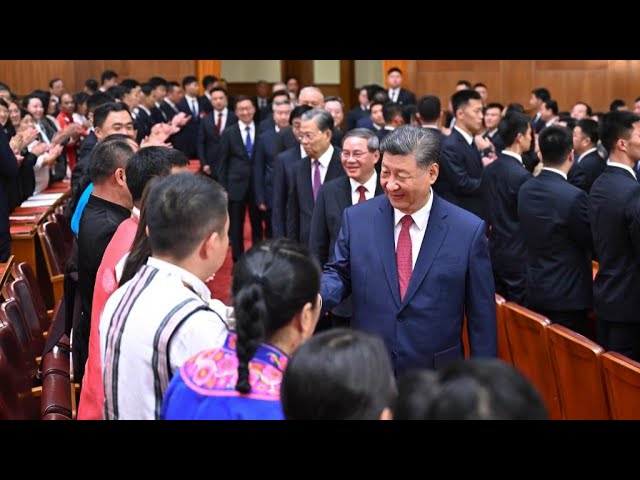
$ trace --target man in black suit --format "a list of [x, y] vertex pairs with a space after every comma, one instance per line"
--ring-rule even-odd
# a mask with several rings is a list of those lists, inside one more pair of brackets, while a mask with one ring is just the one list
[[271, 117], [271, 102], [269, 98], [269, 84], [263, 80], [259, 80], [256, 84], [256, 95], [252, 99], [252, 101], [256, 110], [255, 120], [258, 125], [264, 120]]
[[178, 134], [174, 135], [174, 147], [180, 150], [190, 159], [198, 159], [197, 140], [201, 119], [206, 114], [198, 96], [199, 88], [196, 76], [186, 76], [182, 82], [185, 95], [176, 105], [179, 111], [183, 112], [191, 117]]
[[438, 97], [433, 95], [424, 95], [419, 101], [417, 107], [416, 117], [418, 121], [423, 128], [429, 128], [434, 130], [442, 142], [444, 142], [445, 137], [439, 127], [439, 124], [441, 112], [441, 103]]
[[160, 105], [160, 108], [165, 116], [168, 123], [179, 111], [177, 105], [182, 99], [184, 96], [184, 90], [176, 81], [172, 81], [167, 83], [166, 95]]
[[358, 100], [359, 104], [354, 108], [350, 110], [347, 114], [346, 121], [346, 131], [356, 128], [358, 120], [364, 117], [369, 117], [369, 104], [368, 91], [367, 86], [362, 86], [359, 91]]
[[260, 222], [260, 216], [254, 198], [252, 173], [257, 141], [256, 128], [254, 121], [255, 107], [248, 96], [241, 95], [236, 98], [235, 112], [238, 119], [238, 123], [225, 129], [221, 137], [219, 152], [220, 160], [220, 167], [219, 180], [228, 192], [230, 225], [229, 230], [233, 262], [237, 262], [244, 252], [244, 244], [243, 235], [245, 211], [248, 207], [252, 233], [252, 240], [253, 244], [257, 243], [262, 240], [261, 235], [262, 228]]
[[529, 308], [546, 316], [554, 323], [558, 323], [584, 335], [588, 309], [592, 307], [592, 265], [591, 260], [592, 242], [588, 211], [588, 197], [586, 193], [567, 181], [567, 176], [574, 162], [571, 134], [565, 127], [553, 126], [544, 130], [539, 136], [539, 145], [544, 167], [538, 176], [529, 180], [519, 189], [517, 205], [521, 230], [527, 251], [526, 265], [529, 288], [527, 298]]
[[387, 82], [389, 86], [389, 99], [393, 102], [403, 105], [411, 104], [416, 105], [416, 99], [415, 94], [408, 90], [402, 88], [402, 72], [399, 68], [395, 67], [388, 70], [387, 75]]
[[151, 108], [151, 114], [154, 124], [168, 122], [169, 119], [165, 112], [161, 108], [161, 107], [167, 94], [167, 81], [161, 77], [153, 77], [148, 81], [152, 88], [151, 95], [154, 101], [154, 105]]
[[[375, 167], [380, 158], [378, 137], [368, 129], [353, 129], [346, 133], [341, 154], [342, 165], [346, 175], [325, 183], [319, 191], [313, 215], [309, 243], [311, 251], [318, 259], [321, 265], [325, 265], [334, 259], [334, 246], [341, 228], [343, 211], [350, 206], [360, 203], [383, 193]], [[352, 311], [350, 297], [332, 309], [327, 320], [321, 319], [317, 328], [349, 326]]]
[[[287, 201], [289, 188], [292, 184], [293, 170], [295, 163], [306, 157], [306, 153], [299, 140], [300, 134], [301, 117], [307, 111], [311, 110], [311, 107], [305, 105], [295, 107], [292, 111], [289, 118], [290, 128], [282, 129], [278, 134], [275, 140], [274, 160], [273, 171], [273, 185], [272, 216], [271, 218], [273, 238], [285, 237], [287, 233], [286, 220]], [[278, 148], [278, 143], [281, 139], [283, 132], [289, 132], [295, 144], [283, 151]]]
[[11, 252], [10, 245], [11, 240], [9, 222], [9, 208], [7, 192], [7, 186], [15, 182], [15, 178], [18, 173], [18, 163], [9, 143], [9, 139], [2, 128], [0, 128], [0, 177], [2, 180], [0, 183], [0, 262], [6, 262], [9, 258]]
[[573, 130], [573, 148], [577, 159], [573, 164], [568, 176], [569, 182], [574, 185], [589, 193], [592, 185], [595, 180], [604, 170], [606, 166], [606, 161], [597, 153], [597, 144], [599, 139], [598, 132], [598, 125], [596, 121], [586, 118], [578, 121]]
[[500, 153], [505, 147], [505, 143], [500, 136], [498, 129], [499, 124], [502, 118], [503, 105], [499, 103], [490, 103], [485, 107], [484, 116], [484, 123], [486, 130], [482, 137], [485, 139], [490, 141], [493, 148], [481, 152], [482, 156], [489, 156], [492, 150], [496, 155], [500, 155]]
[[402, 115], [402, 107], [398, 104], [392, 102], [388, 102], [383, 105], [382, 111], [384, 122], [384, 127], [376, 132], [375, 133], [381, 143], [386, 136], [396, 128], [404, 124], [404, 119]]
[[445, 139], [442, 150], [440, 174], [434, 186], [436, 193], [452, 203], [465, 209], [484, 219], [483, 204], [481, 192], [481, 179], [483, 168], [483, 162], [474, 141], [474, 136], [482, 130], [483, 111], [480, 94], [473, 90], [466, 89], [456, 92], [451, 98], [452, 106], [456, 122], [450, 135]]
[[527, 285], [526, 252], [523, 235], [520, 228], [518, 213], [518, 195], [520, 186], [532, 177], [523, 164], [522, 153], [528, 150], [532, 139], [529, 120], [526, 115], [514, 112], [507, 115], [499, 124], [499, 132], [501, 137], [508, 146], [500, 153], [499, 157], [487, 166], [482, 174], [481, 182], [484, 210], [487, 215], [489, 234], [489, 249], [491, 256], [496, 292], [511, 301], [524, 305], [526, 304]]
[[300, 129], [301, 142], [307, 156], [294, 166], [292, 184], [289, 189], [286, 214], [287, 222], [287, 237], [305, 244], [309, 243], [312, 216], [320, 186], [326, 182], [345, 174], [341, 164], [340, 149], [333, 147], [331, 141], [333, 126], [333, 119], [330, 113], [322, 109], [313, 109], [303, 114]]
[[591, 188], [589, 202], [589, 213], [595, 253], [599, 263], [599, 269], [594, 282], [594, 307], [598, 320], [598, 341], [605, 349], [619, 352], [640, 362], [640, 262], [640, 187], [633, 167], [640, 158], [640, 117], [628, 111], [614, 111], [605, 115], [600, 131], [601, 142], [609, 154], [609, 160], [603, 173], [596, 179]]
[[541, 119], [541, 111], [543, 103], [547, 100], [551, 98], [550, 92], [547, 88], [541, 87], [540, 88], [536, 88], [531, 91], [531, 95], [529, 100], [530, 110], [535, 112], [534, 118], [531, 121], [531, 127], [534, 132], [539, 132], [541, 127], [537, 126], [540, 121], [544, 124]]
[[222, 134], [226, 128], [237, 124], [238, 119], [234, 112], [228, 109], [228, 100], [226, 91], [220, 87], [215, 87], [210, 91], [212, 110], [200, 123], [197, 139], [197, 146], [198, 156], [202, 163], [202, 169], [204, 173], [219, 181], [219, 158], [220, 139]]
[[[274, 92], [268, 104], [269, 115], [268, 116], [263, 113], [261, 120], [258, 125], [258, 133], [260, 134], [266, 131], [271, 130], [275, 130], [276, 122], [275, 124], [272, 105], [275, 103], [281, 104], [285, 102], [290, 103], [290, 99], [289, 94], [286, 90], [279, 90]], [[276, 129], [279, 133], [280, 128]], [[282, 128], [288, 128], [287, 126]], [[254, 102], [255, 105], [255, 99]]]
[[288, 97], [285, 99], [281, 97], [276, 99], [272, 105], [272, 116], [275, 126], [258, 134], [259, 140], [256, 149], [256, 156], [254, 164], [254, 183], [255, 201], [265, 226], [265, 236], [267, 239], [272, 238], [272, 226], [273, 178], [275, 142], [278, 131], [288, 126], [291, 112], [291, 104]]

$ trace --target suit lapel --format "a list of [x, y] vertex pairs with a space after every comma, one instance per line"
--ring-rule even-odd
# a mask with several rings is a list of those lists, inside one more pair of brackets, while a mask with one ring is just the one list
[[340, 180], [341, 184], [341, 188], [339, 188], [340, 194], [338, 200], [339, 207], [343, 210], [348, 207], [352, 206], [351, 185], [349, 179], [350, 178], [346, 176]]
[[344, 170], [341, 163], [340, 156], [340, 149], [334, 147], [334, 151], [330, 160], [324, 182], [323, 183], [334, 179], [339, 177], [344, 174]]
[[442, 204], [439, 198], [432, 192], [434, 196], [433, 203], [423, 241], [421, 247], [411, 278], [407, 291], [403, 300], [402, 307], [406, 306], [410, 301], [423, 281], [444, 241], [448, 228], [443, 219], [446, 215], [442, 208]]
[[375, 227], [374, 231], [377, 235], [376, 241], [392, 296], [395, 302], [397, 307], [401, 306], [399, 289], [399, 285], [395, 255], [394, 226], [394, 211], [387, 198], [375, 218]]
[[311, 180], [311, 173], [312, 165], [310, 157], [307, 156], [302, 159], [302, 163], [297, 170], [298, 178], [297, 180], [299, 185], [304, 187], [299, 189], [300, 203], [300, 208], [307, 206], [312, 212], [315, 202], [313, 196], [313, 188]]

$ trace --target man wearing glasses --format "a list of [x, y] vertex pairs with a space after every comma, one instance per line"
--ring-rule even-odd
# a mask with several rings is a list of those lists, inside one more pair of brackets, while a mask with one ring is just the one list
[[[380, 158], [379, 141], [375, 133], [368, 129], [358, 128], [347, 132], [344, 137], [341, 155], [342, 165], [346, 175], [325, 183], [319, 192], [312, 219], [309, 244], [311, 250], [323, 266], [334, 259], [334, 247], [341, 227], [343, 212], [346, 208], [363, 202], [383, 193], [375, 167]], [[323, 316], [315, 330], [331, 327], [349, 327], [352, 308], [350, 296], [330, 311], [327, 320]]]

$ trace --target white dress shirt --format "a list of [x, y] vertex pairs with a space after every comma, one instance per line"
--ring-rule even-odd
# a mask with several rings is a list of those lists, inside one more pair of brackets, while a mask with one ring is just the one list
[[622, 164], [617, 162], [612, 162], [609, 160], [607, 160], [607, 165], [615, 167], [624, 169], [631, 173], [636, 180], [637, 180], [637, 176], [635, 171], [630, 167], [627, 165]]
[[467, 144], [472, 145], [473, 141], [473, 136], [472, 136], [468, 133], [456, 125], [456, 126], [452, 127], [457, 131], [463, 136], [467, 143]]
[[[319, 166], [321, 178], [321, 184], [324, 184], [325, 179], [328, 167], [334, 152], [334, 148], [331, 144], [328, 149], [322, 154], [318, 160], [320, 165]], [[310, 158], [311, 162], [311, 184], [313, 187], [313, 183], [314, 173], [315, 169], [314, 160]]]
[[226, 126], [227, 121], [228, 117], [228, 108], [226, 107], [220, 112], [214, 109], [214, 125], [217, 126], [218, 118], [219, 114], [222, 113], [221, 126], [220, 133], [222, 134]]
[[251, 136], [251, 142], [252, 146], [255, 146], [255, 125], [253, 121], [248, 125], [239, 120], [238, 124], [242, 138], [243, 144], [247, 145], [246, 144], [246, 138], [247, 134], [246, 127], [249, 126], [250, 130], [249, 132]]
[[[433, 191], [431, 188], [430, 191], [429, 198], [425, 206], [411, 215], [413, 219], [413, 223], [410, 227], [409, 231], [412, 244], [412, 269], [414, 268], [417, 260], [427, 227], [431, 209], [433, 204]], [[398, 240], [402, 226], [401, 219], [406, 215], [399, 210], [394, 208], [394, 235], [395, 247], [397, 251]]]
[[514, 152], [506, 150], [503, 150], [500, 152], [504, 155], [510, 156], [516, 159], [524, 166], [523, 161], [521, 155], [518, 154]]
[[552, 172], [553, 172], [561, 176], [566, 180], [568, 180], [567, 175], [562, 171], [561, 170], [549, 167], [543, 167], [542, 170], [546, 170]]
[[358, 182], [351, 178], [349, 178], [350, 185], [351, 187], [352, 205], [357, 204], [360, 197], [360, 193], [357, 189], [362, 185], [366, 188], [364, 195], [367, 201], [374, 197], [378, 179], [376, 170], [374, 169], [373, 173], [370, 178], [363, 184], [358, 183]]
[[582, 153], [579, 157], [577, 161], [578, 165], [582, 159], [586, 156], [595, 151], [597, 151], [597, 149], [598, 148], [594, 147]]

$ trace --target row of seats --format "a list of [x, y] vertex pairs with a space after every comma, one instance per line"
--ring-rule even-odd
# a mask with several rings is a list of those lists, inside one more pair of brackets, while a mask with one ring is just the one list
[[52, 312], [47, 311], [35, 276], [30, 265], [24, 262], [13, 267], [11, 278], [5, 286], [2, 293], [5, 300], [0, 306], [0, 419], [72, 419], [75, 415], [76, 392], [72, 369], [70, 340], [65, 335], [44, 358], [40, 358], [52, 321], [53, 316], [59, 314], [59, 307]]
[[640, 364], [616, 352], [605, 352], [601, 346], [589, 339], [558, 324], [552, 324], [549, 319], [517, 304], [496, 296], [498, 327], [498, 356], [518, 368], [538, 389], [545, 400], [551, 419], [640, 419]]

